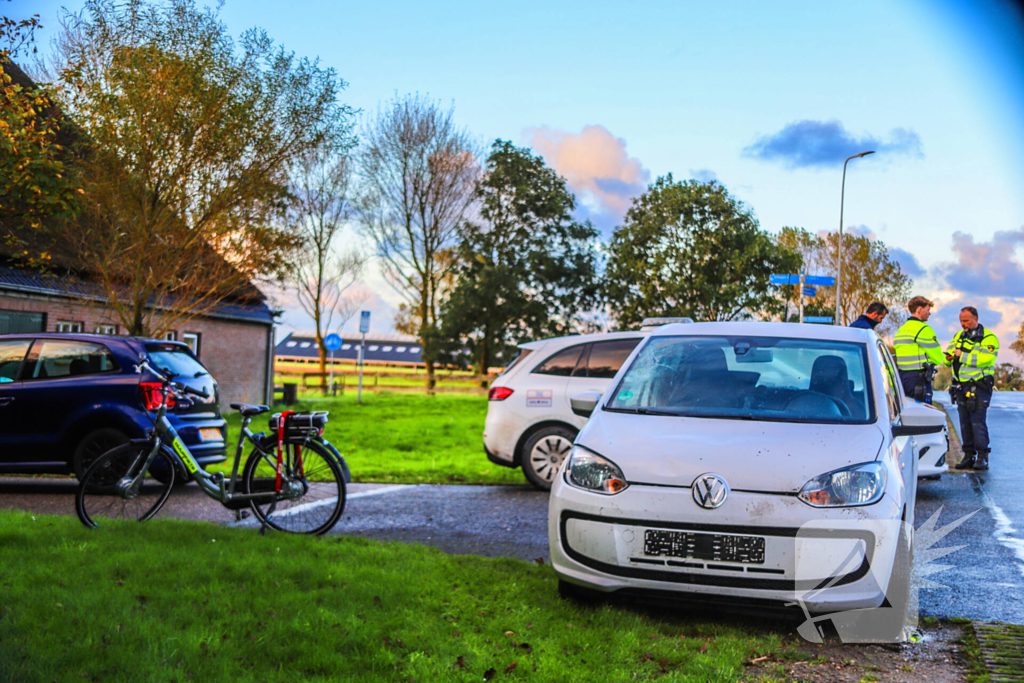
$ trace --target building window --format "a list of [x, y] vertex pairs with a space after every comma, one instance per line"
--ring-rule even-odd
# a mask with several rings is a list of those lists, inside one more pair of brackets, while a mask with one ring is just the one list
[[63, 321], [57, 321], [56, 326], [56, 332], [61, 333], [81, 333], [83, 329], [83, 322]]
[[111, 336], [116, 336], [118, 333], [118, 326], [109, 324], [100, 324], [95, 326], [94, 333], [97, 334]]
[[285, 344], [288, 348], [292, 348], [296, 346], [297, 344], [297, 342], [293, 341], [289, 341]]
[[0, 334], [28, 333], [45, 332], [45, 314], [28, 312], [5, 310], [0, 310]]
[[175, 331], [167, 331], [164, 336], [164, 340], [169, 341], [176, 341], [177, 337]]
[[184, 332], [182, 336], [182, 341], [192, 350], [196, 357], [200, 357], [201, 341], [201, 334], [192, 332]]

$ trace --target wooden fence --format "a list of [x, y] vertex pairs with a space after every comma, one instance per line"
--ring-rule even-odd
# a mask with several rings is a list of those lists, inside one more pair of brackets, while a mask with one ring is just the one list
[[[374, 391], [426, 392], [427, 373], [407, 373], [380, 371], [363, 372], [363, 391]], [[443, 372], [434, 374], [436, 393], [457, 393], [486, 394], [488, 385], [498, 375], [473, 375]], [[279, 378], [277, 383], [295, 383], [305, 390], [315, 390], [321, 388], [321, 378], [330, 378], [330, 373], [277, 370], [274, 374]], [[325, 391], [335, 394], [356, 390], [358, 383], [358, 371], [335, 371], [333, 375], [334, 387], [325, 387]], [[397, 379], [408, 380], [409, 384], [398, 384], [389, 382], [381, 383], [380, 379]]]

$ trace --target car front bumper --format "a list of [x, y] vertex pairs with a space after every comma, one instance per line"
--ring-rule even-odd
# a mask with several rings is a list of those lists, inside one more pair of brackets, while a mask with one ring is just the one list
[[[791, 495], [733, 491], [723, 506], [711, 511], [696, 506], [690, 488], [632, 485], [620, 494], [607, 496], [568, 486], [561, 473], [550, 494], [549, 537], [552, 566], [561, 579], [601, 591], [628, 589], [669, 591], [784, 603], [800, 603], [813, 613], [877, 607], [883, 602], [896, 555], [902, 509], [888, 493], [873, 506], [831, 509], [812, 508]], [[714, 535], [716, 542], [745, 542], [742, 536], [764, 539], [761, 560], [743, 562], [650, 553], [645, 541], [648, 531]]]

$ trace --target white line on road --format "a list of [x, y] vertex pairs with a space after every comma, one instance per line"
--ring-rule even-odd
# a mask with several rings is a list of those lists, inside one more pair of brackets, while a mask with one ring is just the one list
[[[333, 497], [326, 499], [300, 505], [273, 513], [275, 518], [283, 517], [301, 513], [313, 509], [324, 506], [333, 505], [338, 497]], [[346, 501], [353, 499], [385, 494], [401, 489], [410, 488], [410, 485], [394, 485], [390, 486], [347, 494]]]
[[981, 489], [984, 505], [991, 515], [996, 525], [994, 535], [997, 541], [1016, 555], [1019, 571], [1024, 575], [1024, 541], [1013, 536], [1016, 532], [1011, 521], [1004, 512], [988, 495], [985, 491]]

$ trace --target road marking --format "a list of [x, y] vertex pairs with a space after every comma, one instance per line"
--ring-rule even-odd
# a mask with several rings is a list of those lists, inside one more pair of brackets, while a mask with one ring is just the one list
[[[313, 509], [324, 506], [333, 505], [336, 501], [338, 497], [333, 497], [326, 499], [300, 505], [280, 511], [276, 511], [272, 517], [279, 518], [301, 513]], [[410, 485], [393, 485], [391, 486], [357, 492], [346, 495], [346, 502], [352, 499], [385, 494], [401, 489], [410, 488]]]
[[985, 491], [981, 489], [984, 505], [989, 512], [996, 524], [994, 536], [999, 543], [1013, 552], [1017, 559], [1019, 571], [1024, 575], [1024, 541], [1013, 536], [1016, 532], [1011, 521], [999, 506], [995, 504]]

